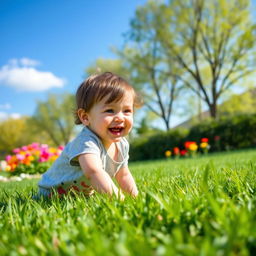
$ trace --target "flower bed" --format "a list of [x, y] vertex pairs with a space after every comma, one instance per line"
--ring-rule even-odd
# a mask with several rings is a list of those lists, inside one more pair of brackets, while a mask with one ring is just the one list
[[62, 151], [64, 147], [60, 146], [58, 148], [50, 147], [46, 144], [32, 143], [32, 144], [18, 148], [14, 149], [12, 155], [7, 155], [5, 160], [1, 161], [0, 167], [0, 171], [4, 171], [11, 175], [15, 175], [16, 176], [22, 174], [20, 173], [27, 174], [36, 174], [45, 172], [50, 166], [58, 157]]
[[200, 141], [200, 143], [198, 143], [194, 141], [186, 141], [183, 148], [175, 147], [171, 150], [171, 149], [166, 150], [165, 152], [165, 156], [166, 158], [170, 158], [172, 155], [174, 158], [185, 157], [189, 156], [193, 157], [200, 153], [207, 154], [210, 148], [209, 141], [209, 139], [207, 138], [202, 138]]

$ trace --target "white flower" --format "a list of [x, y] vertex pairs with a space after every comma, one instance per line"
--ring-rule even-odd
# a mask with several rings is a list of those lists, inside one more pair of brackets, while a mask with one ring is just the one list
[[9, 180], [5, 177], [1, 176], [0, 177], [0, 181], [1, 181], [5, 182]]
[[0, 162], [0, 171], [5, 171], [7, 166], [7, 162], [3, 160], [1, 161]]

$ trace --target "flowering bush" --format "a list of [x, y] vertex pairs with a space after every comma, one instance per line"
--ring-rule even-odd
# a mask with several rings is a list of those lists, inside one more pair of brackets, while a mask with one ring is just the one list
[[53, 161], [55, 161], [63, 150], [63, 147], [61, 146], [57, 148], [50, 147], [45, 144], [33, 143], [24, 147], [13, 149], [13, 155], [7, 155], [5, 161], [1, 161], [0, 170], [7, 171], [11, 174], [17, 175], [21, 173], [27, 173], [31, 174], [38, 173], [43, 173], [49, 168]]
[[201, 140], [200, 147], [205, 155], [206, 154], [207, 154], [210, 148], [210, 144], [209, 146], [208, 141], [209, 141], [208, 138], [202, 138]]
[[[256, 148], [256, 114], [244, 114], [240, 115], [237, 115], [230, 117], [221, 118], [217, 120], [205, 121], [195, 125], [188, 129], [182, 128], [172, 129], [167, 132], [158, 131], [151, 135], [139, 136], [130, 141], [130, 161], [151, 160], [164, 158], [166, 149], [172, 149], [173, 157], [174, 159], [176, 156], [173, 151], [174, 147], [179, 147], [180, 151], [184, 149], [184, 142], [192, 140], [197, 142], [198, 147], [198, 152], [203, 153], [204, 150], [200, 147], [201, 138], [208, 137], [210, 148], [207, 152], [217, 152], [229, 150]], [[152, 150], [152, 145], [154, 145], [154, 150]]]
[[186, 150], [187, 150], [190, 156], [194, 156], [196, 153], [198, 148], [198, 144], [197, 146], [196, 142], [192, 141], [186, 141], [184, 145]]
[[178, 147], [174, 147], [173, 150], [173, 154], [175, 158], [178, 158], [179, 157], [181, 153], [179, 148]]
[[165, 151], [165, 156], [166, 158], [170, 158], [172, 154], [175, 158], [190, 156], [195, 156], [198, 152], [200, 146], [200, 152], [203, 152], [204, 154], [208, 153], [209, 148], [210, 150], [209, 139], [207, 138], [201, 138], [199, 145], [194, 141], [186, 141], [184, 144], [184, 148], [174, 147], [172, 151], [169, 150]]
[[172, 153], [170, 150], [166, 150], [168, 151], [165, 151], [165, 154], [166, 158], [170, 158]]

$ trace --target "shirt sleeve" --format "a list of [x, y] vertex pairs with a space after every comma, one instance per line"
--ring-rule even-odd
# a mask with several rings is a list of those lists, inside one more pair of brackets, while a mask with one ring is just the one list
[[89, 153], [98, 155], [100, 159], [101, 152], [99, 143], [97, 139], [91, 136], [84, 136], [86, 137], [79, 136], [71, 143], [70, 143], [67, 153], [70, 165], [74, 166], [78, 166], [79, 165], [78, 158], [79, 155]]

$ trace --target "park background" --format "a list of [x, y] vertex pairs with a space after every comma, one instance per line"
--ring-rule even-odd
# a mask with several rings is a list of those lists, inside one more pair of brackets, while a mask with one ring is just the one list
[[[134, 145], [131, 159], [138, 160], [164, 157], [165, 152], [176, 147], [183, 148], [186, 141], [195, 141], [198, 145], [204, 137], [210, 139], [211, 151], [235, 149], [255, 146], [255, 135], [253, 131], [255, 107], [255, 1], [235, 1], [228, 3], [217, 1], [211, 1], [207, 4], [202, 1], [187, 1], [183, 3], [159, 1], [96, 1], [92, 2], [78, 1], [74, 4], [68, 1], [0, 1], [1, 15], [0, 21], [2, 37], [0, 44], [2, 51], [0, 59], [0, 133], [0, 154], [2, 158], [15, 148], [37, 142], [57, 147], [65, 144], [73, 138], [80, 128], [73, 125], [74, 100], [73, 96], [77, 87], [88, 75], [109, 70], [124, 76], [140, 93], [144, 100], [144, 106], [135, 114], [135, 127], [129, 141]], [[155, 157], [146, 150], [152, 142], [162, 146], [156, 150]], [[228, 123], [232, 127], [227, 130]]]
[[[0, 224], [1, 231], [0, 248], [1, 255], [134, 255], [256, 255], [256, 249], [256, 176], [256, 115], [255, 96], [256, 40], [255, 1], [241, 0], [226, 1], [218, 0], [150, 1], [142, 0], [116, 1], [65, 1], [1, 0], [0, 5], [1, 50], [0, 63]], [[41, 173], [47, 169], [63, 150], [63, 146], [82, 128], [73, 125], [74, 94], [77, 86], [90, 74], [107, 70], [115, 72], [126, 78], [141, 93], [145, 105], [135, 113], [135, 128], [129, 138], [130, 146], [130, 169], [134, 176], [139, 189], [139, 196], [134, 200], [127, 196], [123, 202], [97, 193], [93, 197], [85, 198], [83, 194], [74, 196], [71, 191], [62, 197], [54, 196], [49, 200], [45, 199], [34, 200], [32, 196], [37, 194], [37, 183]]]

